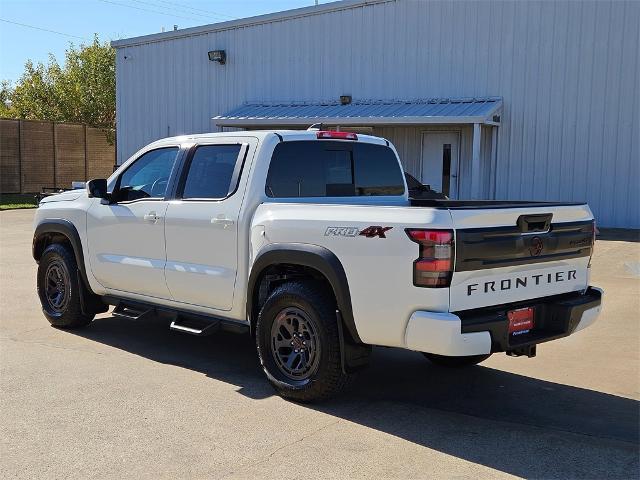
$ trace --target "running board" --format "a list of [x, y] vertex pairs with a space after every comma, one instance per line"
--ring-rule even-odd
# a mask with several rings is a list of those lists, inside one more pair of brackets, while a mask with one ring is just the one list
[[127, 305], [123, 303], [119, 303], [115, 308], [112, 313], [113, 316], [115, 316], [132, 320], [138, 320], [142, 318], [151, 313], [152, 313], [153, 309], [151, 308], [146, 309], [142, 308], [137, 308]]
[[205, 322], [179, 317], [176, 320], [172, 321], [169, 328], [172, 330], [198, 336], [208, 336], [218, 331], [220, 327], [220, 321], [209, 321]]
[[116, 306], [112, 312], [112, 316], [136, 320], [151, 317], [170, 322], [170, 330], [197, 336], [208, 336], [220, 330], [235, 333], [248, 333], [250, 330], [248, 322], [241, 321], [197, 313], [185, 310], [181, 310], [159, 305], [110, 296], [105, 296], [101, 298], [105, 303]]

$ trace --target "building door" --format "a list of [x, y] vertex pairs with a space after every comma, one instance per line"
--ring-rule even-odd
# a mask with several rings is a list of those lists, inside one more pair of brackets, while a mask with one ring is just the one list
[[459, 152], [460, 136], [459, 132], [424, 132], [422, 136], [422, 167], [421, 180], [423, 184], [430, 185], [431, 189], [441, 192], [449, 197], [454, 199], [458, 197], [458, 180]]

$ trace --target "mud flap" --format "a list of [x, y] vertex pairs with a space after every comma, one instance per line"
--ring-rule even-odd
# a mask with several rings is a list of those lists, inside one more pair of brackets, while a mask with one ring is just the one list
[[109, 310], [109, 306], [102, 301], [101, 297], [95, 294], [88, 289], [83, 280], [80, 271], [77, 269], [77, 279], [80, 291], [80, 298], [81, 310], [83, 314], [88, 315], [103, 313]]

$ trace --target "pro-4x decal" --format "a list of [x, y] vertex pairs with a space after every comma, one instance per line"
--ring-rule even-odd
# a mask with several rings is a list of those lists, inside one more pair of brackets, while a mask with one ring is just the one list
[[325, 232], [325, 236], [339, 236], [350, 237], [363, 236], [367, 238], [386, 238], [385, 232], [390, 231], [393, 227], [374, 226], [370, 226], [362, 230], [357, 227], [328, 227]]
[[377, 237], [382, 238], [386, 238], [385, 233], [394, 227], [370, 226], [360, 232], [359, 235], [364, 236], [367, 238], [372, 238]]

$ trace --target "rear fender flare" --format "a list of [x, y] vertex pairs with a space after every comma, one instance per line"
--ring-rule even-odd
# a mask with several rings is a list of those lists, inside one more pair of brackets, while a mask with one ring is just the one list
[[253, 264], [249, 278], [247, 301], [247, 313], [252, 324], [257, 316], [258, 296], [258, 288], [264, 272], [268, 267], [280, 264], [298, 265], [311, 268], [321, 273], [326, 279], [332, 288], [344, 326], [356, 343], [362, 343], [357, 331], [354, 319], [348, 282], [344, 269], [340, 261], [333, 252], [323, 247], [311, 244], [291, 243], [272, 243], [261, 250]]

